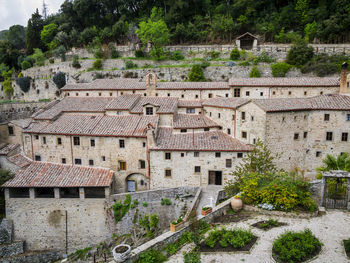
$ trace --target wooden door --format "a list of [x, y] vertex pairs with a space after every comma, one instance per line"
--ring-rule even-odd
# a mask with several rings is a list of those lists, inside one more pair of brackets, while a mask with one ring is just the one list
[[214, 184], [215, 186], [216, 176], [216, 172], [214, 171], [209, 171], [209, 184]]

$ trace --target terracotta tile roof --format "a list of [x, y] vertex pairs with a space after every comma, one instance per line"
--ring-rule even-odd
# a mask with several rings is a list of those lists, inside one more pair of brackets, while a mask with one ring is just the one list
[[74, 166], [66, 164], [58, 164], [43, 162], [37, 162], [33, 161], [26, 169], [19, 170], [16, 174], [14, 178], [6, 182], [2, 187], [106, 187], [110, 186], [113, 177], [113, 173], [110, 169], [79, 166]]
[[34, 119], [39, 120], [50, 120], [56, 117], [63, 112], [104, 112], [105, 107], [113, 100], [113, 98], [99, 97], [66, 97], [48, 109], [35, 116]]
[[152, 147], [151, 146], [151, 150], [161, 150], [163, 151], [168, 150], [181, 151], [179, 150], [188, 151], [235, 151], [240, 152], [251, 151], [253, 147], [238, 140], [229, 136], [221, 131], [214, 131], [194, 133], [175, 133], [174, 135], [172, 128], [159, 128], [156, 146]]
[[23, 119], [13, 120], [9, 122], [12, 124], [18, 126], [22, 128], [24, 128], [28, 127], [32, 120], [32, 118], [25, 118], [27, 119]]
[[23, 132], [27, 133], [48, 134], [63, 134], [70, 135], [93, 136], [106, 136], [129, 137], [145, 137], [147, 133], [145, 129], [148, 123], [152, 123], [154, 126], [158, 126], [158, 120], [159, 116], [128, 115], [124, 116], [107, 116], [99, 115], [95, 116], [91, 115], [75, 114], [63, 114], [56, 120], [50, 123], [46, 122], [34, 122]]
[[179, 90], [177, 89], [183, 90], [181, 89], [188, 90], [214, 90], [221, 89], [226, 90], [230, 89], [228, 82], [157, 82], [156, 87], [157, 89], [162, 90]]
[[178, 101], [178, 105], [179, 109], [181, 107], [190, 107], [197, 108], [202, 107], [202, 100], [187, 100], [181, 99]]
[[131, 110], [130, 112], [133, 113], [143, 113], [143, 107], [148, 104], [150, 104], [159, 107], [157, 111], [157, 113], [172, 113], [176, 112], [178, 103], [178, 98], [170, 97], [141, 97], [140, 99]]
[[18, 144], [2, 144], [0, 147], [0, 157], [1, 155], [6, 156], [12, 152], [13, 151], [17, 149], [20, 145]]
[[241, 98], [222, 98], [216, 97], [218, 98], [213, 98], [203, 101], [203, 106], [209, 106], [223, 108], [235, 109], [249, 102], [250, 101], [249, 99]]
[[299, 77], [297, 78], [232, 78], [228, 81], [230, 86], [239, 87], [337, 87], [340, 85], [339, 78], [331, 77]]
[[134, 107], [134, 106], [138, 101], [140, 99], [141, 95], [131, 94], [129, 95], [123, 95], [119, 96], [114, 99], [107, 105], [105, 109], [108, 110], [129, 110]]
[[327, 94], [309, 98], [298, 98], [264, 99], [260, 99], [254, 100], [255, 103], [267, 112], [295, 111], [308, 110], [350, 110], [350, 97], [345, 95], [335, 94]]
[[90, 83], [80, 83], [69, 85], [67, 85], [60, 90], [67, 91], [72, 91], [99, 90], [144, 90], [146, 89], [146, 85], [144, 81], [140, 81], [139, 79], [123, 78], [117, 78], [113, 79], [97, 79]]
[[174, 129], [180, 129], [185, 128], [183, 129], [190, 128], [206, 128], [215, 127], [219, 127], [221, 126], [209, 118], [203, 115], [193, 114], [179, 114], [174, 117], [173, 126]]
[[17, 154], [10, 157], [7, 157], [7, 160], [13, 163], [17, 166], [21, 168], [23, 168], [31, 164], [32, 162], [33, 161], [22, 154]]

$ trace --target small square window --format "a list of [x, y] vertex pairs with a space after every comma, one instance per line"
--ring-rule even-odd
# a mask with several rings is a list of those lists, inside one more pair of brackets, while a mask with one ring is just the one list
[[171, 158], [171, 153], [167, 152], [169, 153], [165, 153], [165, 158], [166, 160], [170, 160]]
[[146, 147], [146, 143], [144, 141], [143, 143], [143, 147]]
[[158, 97], [158, 93], [156, 93], [156, 97]]
[[94, 165], [94, 162], [91, 158], [89, 161], [89, 165], [92, 166]]
[[250, 96], [250, 92], [248, 91], [246, 91], [246, 96], [249, 97]]
[[39, 135], [35, 135], [35, 139], [38, 140], [39, 139]]
[[58, 145], [62, 145], [62, 139], [61, 138], [57, 138], [57, 143]]
[[241, 119], [244, 120], [245, 120], [246, 116], [245, 112], [241, 112]]
[[14, 127], [12, 126], [8, 126], [8, 131], [9, 135], [14, 135]]
[[172, 174], [170, 169], [165, 169], [165, 177], [171, 177]]
[[195, 170], [194, 168], [195, 172], [196, 173], [200, 173], [201, 171], [201, 166], [195, 166]]
[[247, 137], [247, 132], [243, 131], [242, 132], [242, 138], [246, 139]]
[[237, 158], [242, 158], [243, 157], [243, 153], [237, 153]]
[[299, 138], [299, 133], [294, 133], [294, 140], [298, 140]]
[[119, 147], [121, 148], [125, 148], [125, 140], [121, 139], [119, 141]]
[[81, 165], [82, 164], [82, 160], [78, 158], [76, 158], [75, 160], [74, 158], [74, 163], [77, 165]]
[[180, 132], [183, 133], [187, 133], [187, 129], [181, 129]]
[[110, 93], [110, 97], [111, 96], [114, 94]]
[[221, 116], [221, 113], [218, 113], [218, 118], [222, 117]]
[[66, 158], [62, 158], [61, 160], [62, 164], [66, 164]]
[[73, 137], [73, 144], [77, 146], [81, 145], [80, 144], [80, 137]]
[[209, 98], [212, 98], [213, 96], [212, 92], [211, 94], [210, 92], [208, 95]]
[[271, 93], [274, 95], [276, 95], [276, 92], [274, 91]]
[[194, 152], [194, 157], [199, 157], [199, 152]]
[[323, 95], [323, 91], [322, 92], [321, 90], [320, 95]]
[[290, 91], [289, 90], [288, 95], [291, 95], [293, 93]]
[[119, 166], [120, 170], [126, 170], [126, 162], [124, 161], [119, 161]]
[[35, 155], [35, 161], [41, 161], [41, 156], [39, 155]]
[[146, 107], [146, 115], [153, 115], [153, 107]]
[[144, 97], [148, 96], [146, 95], [148, 94], [144, 93]]
[[226, 159], [226, 168], [231, 168], [232, 166], [232, 159]]
[[195, 112], [195, 108], [186, 108], [186, 113], [189, 114], [194, 114]]
[[225, 97], [229, 97], [229, 94], [227, 93], [226, 92]]
[[103, 96], [102, 95], [101, 91], [99, 94], [98, 92], [99, 96]]
[[195, 98], [198, 98], [198, 95], [195, 95]]
[[333, 133], [331, 132], [326, 132], [326, 140], [328, 141], [332, 141], [333, 137]]
[[86, 93], [86, 96], [89, 96], [89, 93]]
[[184, 95], [182, 93], [181, 98], [184, 98]]
[[123, 95], [123, 92], [121, 92], [121, 95]]
[[139, 160], [139, 165], [140, 169], [145, 169], [146, 168], [146, 164], [144, 160]]
[[251, 121], [254, 121], [254, 116], [251, 116]]
[[321, 152], [319, 151], [316, 152], [316, 157], [320, 157], [321, 156]]
[[93, 139], [91, 139], [90, 142], [91, 147], [94, 147], [95, 145], [95, 140]]
[[170, 93], [168, 93], [167, 96], [170, 97]]
[[343, 132], [342, 135], [341, 140], [344, 141], [348, 141], [348, 133], [347, 132]]
[[350, 114], [347, 114], [346, 120], [349, 121], [350, 121]]
[[46, 137], [44, 137], [46, 136], [42, 137], [42, 143], [45, 144], [46, 144]]
[[106, 160], [105, 156], [103, 156], [101, 157], [102, 161], [106, 161]]
[[232, 129], [228, 128], [227, 131], [227, 132], [230, 136], [231, 133], [231, 130]]
[[184, 157], [184, 153], [181, 153], [181, 157]]
[[304, 132], [303, 137], [303, 138], [307, 138], [307, 136], [308, 132]]
[[220, 158], [221, 157], [221, 153], [220, 152], [216, 152], [215, 155], [216, 158]]
[[308, 95], [307, 94], [307, 91], [304, 91], [304, 96]]
[[260, 92], [260, 96], [263, 96], [263, 92]]
[[324, 114], [324, 121], [329, 121], [330, 119], [330, 114]]

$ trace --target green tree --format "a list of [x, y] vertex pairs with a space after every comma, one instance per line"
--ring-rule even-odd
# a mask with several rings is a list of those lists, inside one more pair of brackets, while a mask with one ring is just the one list
[[7, 35], [7, 40], [17, 49], [23, 49], [26, 47], [25, 42], [26, 33], [24, 27], [20, 25], [14, 25], [10, 27], [8, 32]]
[[313, 47], [308, 45], [304, 40], [299, 40], [293, 44], [287, 54], [286, 62], [291, 65], [294, 65], [298, 67], [302, 67], [304, 65], [312, 59], [314, 55]]
[[35, 61], [35, 65], [38, 66], [44, 66], [45, 60], [46, 59], [42, 51], [40, 50], [42, 49], [35, 48], [34, 51], [33, 56], [32, 54], [29, 58], [34, 60]]
[[350, 155], [347, 153], [343, 153], [336, 156], [332, 156], [334, 155], [327, 154], [326, 158], [322, 159], [323, 165], [315, 169], [320, 174], [323, 172], [333, 170], [341, 170], [350, 172]]
[[193, 65], [188, 75], [188, 80], [191, 82], [195, 82], [206, 81], [202, 68], [199, 64], [194, 64], [196, 65]]
[[169, 30], [166, 24], [161, 17], [162, 17], [162, 9], [154, 7], [150, 17], [147, 21], [142, 21], [139, 25], [139, 29], [135, 31], [137, 35], [145, 46], [150, 42], [152, 45], [152, 50], [154, 50], [153, 55], [155, 59], [161, 59], [164, 54], [163, 47], [170, 42]]
[[3, 82], [2, 84], [3, 86], [4, 92], [6, 96], [10, 97], [14, 94], [14, 90], [12, 86], [12, 80], [11, 82], [10, 78], [6, 78]]
[[45, 25], [43, 28], [43, 29], [40, 34], [41, 40], [46, 46], [49, 46], [50, 42], [53, 41], [53, 40], [56, 35], [58, 27], [59, 26], [54, 23], [50, 23], [52, 24]]
[[238, 49], [236, 48], [232, 50], [231, 49], [230, 55], [230, 59], [233, 60], [239, 60], [240, 58], [240, 53]]
[[64, 46], [62, 45], [61, 45], [52, 52], [54, 56], [59, 57], [60, 57], [62, 61], [65, 61], [66, 59], [66, 50]]
[[25, 60], [21, 63], [21, 67], [24, 71], [25, 70], [29, 68], [32, 67], [31, 63], [29, 61]]
[[26, 42], [27, 52], [28, 54], [32, 54], [34, 50], [34, 48], [42, 48], [43, 46], [42, 41], [41, 43], [41, 38], [40, 34], [43, 28], [44, 23], [41, 16], [36, 8], [36, 12], [32, 14], [31, 19], [28, 20], [26, 35]]
[[253, 66], [249, 74], [249, 77], [252, 78], [257, 78], [261, 77], [261, 74], [257, 66]]
[[56, 85], [58, 89], [60, 89], [66, 85], [66, 77], [65, 73], [61, 72], [59, 72], [53, 76], [53, 81]]

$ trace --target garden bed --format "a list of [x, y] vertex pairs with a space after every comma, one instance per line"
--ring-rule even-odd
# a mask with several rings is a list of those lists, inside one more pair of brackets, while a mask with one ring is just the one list
[[240, 248], [235, 248], [231, 246], [225, 247], [221, 247], [218, 243], [212, 248], [207, 245], [203, 242], [200, 245], [200, 251], [206, 253], [212, 253], [219, 252], [232, 253], [245, 252], [249, 252], [257, 240], [258, 238], [259, 237], [253, 236], [252, 240], [244, 246]]
[[237, 222], [249, 219], [253, 214], [252, 212], [248, 211], [233, 212], [233, 210], [228, 210], [230, 211], [226, 214], [218, 216], [215, 216], [213, 220], [214, 223], [224, 223]]
[[256, 223], [252, 224], [252, 226], [262, 230], [267, 231], [273, 228], [283, 226], [289, 225], [287, 223], [276, 221], [278, 220], [274, 220], [268, 219], [270, 220], [263, 220]]
[[350, 259], [350, 239], [346, 240], [343, 240], [343, 244], [344, 246], [345, 252], [348, 258]]

